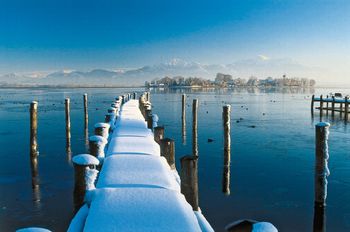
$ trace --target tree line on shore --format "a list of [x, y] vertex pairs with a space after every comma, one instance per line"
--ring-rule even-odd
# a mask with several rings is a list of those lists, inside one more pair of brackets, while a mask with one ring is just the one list
[[294, 77], [290, 78], [285, 75], [282, 76], [282, 78], [276, 78], [268, 77], [264, 79], [258, 79], [257, 77], [251, 76], [248, 80], [243, 78], [233, 78], [232, 75], [220, 73], [217, 73], [215, 80], [204, 79], [199, 77], [188, 77], [186, 78], [182, 76], [169, 77], [167, 76], [163, 78], [149, 82], [145, 82], [145, 87], [233, 87], [237, 86], [248, 87], [281, 87], [285, 86], [294, 87], [312, 87], [316, 84], [315, 80], [306, 78], [300, 78]]

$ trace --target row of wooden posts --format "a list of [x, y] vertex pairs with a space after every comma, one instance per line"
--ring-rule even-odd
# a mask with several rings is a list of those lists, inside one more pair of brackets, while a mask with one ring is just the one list
[[[318, 123], [316, 127], [315, 180], [315, 195], [314, 228], [324, 228], [325, 222], [325, 210], [327, 191], [327, 177], [329, 174], [327, 162], [329, 157], [328, 152], [328, 145], [329, 123]], [[199, 209], [198, 202], [198, 139], [197, 135], [198, 123], [198, 99], [193, 99], [192, 110], [192, 155], [185, 156], [180, 159], [181, 167], [181, 190], [195, 211]], [[165, 157], [172, 169], [175, 169], [175, 143], [173, 139], [165, 138], [165, 128], [162, 126], [153, 127], [153, 118], [150, 100], [150, 93], [146, 92], [140, 96], [139, 100], [140, 104], [140, 109], [145, 117], [148, 127], [153, 130], [155, 141], [161, 146], [161, 155]], [[116, 120], [118, 103], [120, 103], [119, 107], [128, 100], [132, 98], [136, 99], [137, 93], [119, 96], [111, 105], [105, 117], [105, 123], [96, 124], [95, 129], [95, 136], [89, 137], [89, 149], [91, 154], [97, 157], [104, 155], [104, 145], [108, 144], [105, 138], [108, 133], [109, 129], [108, 125]], [[223, 117], [224, 143], [224, 160], [223, 183], [223, 191], [226, 195], [230, 193], [230, 162], [231, 158], [230, 117], [231, 108], [229, 104], [223, 107], [222, 119]], [[32, 186], [35, 190], [38, 186], [37, 159], [38, 153], [37, 130], [38, 125], [37, 120], [38, 103], [33, 101], [30, 106], [30, 153], [32, 173]], [[84, 191], [76, 195], [84, 196], [86, 186], [85, 186], [81, 179], [85, 175], [84, 172], [90, 164], [83, 165], [75, 165], [76, 173], [76, 182], [78, 186], [75, 187]], [[67, 145], [70, 153], [70, 101], [68, 97], [65, 102], [66, 133]], [[182, 95], [182, 135], [186, 137], [186, 104], [186, 95]], [[83, 94], [84, 108], [84, 120], [86, 129], [88, 125], [88, 107], [87, 94]], [[321, 95], [320, 102], [321, 112], [323, 102]], [[312, 109], [315, 100], [314, 95], [312, 98]], [[345, 112], [347, 112], [348, 104], [345, 104]], [[80, 204], [83, 198], [82, 196]]]
[[[350, 102], [347, 95], [344, 99], [336, 98], [333, 95], [330, 99], [328, 95], [327, 95], [325, 99], [323, 95], [322, 96], [321, 94], [319, 98], [317, 98], [313, 95], [312, 94], [311, 103], [311, 110], [312, 116], [314, 113], [314, 109], [316, 109], [320, 110], [320, 116], [322, 119], [323, 113], [323, 111], [326, 111], [327, 117], [330, 110], [331, 112], [331, 116], [333, 117], [335, 116], [335, 112], [339, 112], [341, 117], [342, 117], [344, 113], [344, 121], [348, 121], [349, 110], [349, 106]], [[315, 102], [319, 102], [319, 106], [315, 108]], [[339, 106], [337, 108], [336, 104], [337, 105]]]

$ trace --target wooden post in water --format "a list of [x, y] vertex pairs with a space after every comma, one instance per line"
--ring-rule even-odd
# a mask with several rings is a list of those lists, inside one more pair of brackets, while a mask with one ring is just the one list
[[97, 173], [96, 166], [99, 165], [99, 160], [96, 158], [88, 154], [81, 154], [73, 157], [72, 161], [74, 166], [75, 174], [74, 198], [75, 211], [78, 211], [81, 206], [83, 205], [85, 196], [86, 190], [88, 190], [92, 187], [90, 183], [94, 181], [89, 181], [89, 178], [87, 174], [92, 171], [96, 173], [97, 176]]
[[314, 112], [314, 100], [315, 96], [313, 95], [312, 94], [311, 105], [311, 113], [313, 116]]
[[164, 127], [162, 126], [158, 126], [154, 128], [154, 139], [159, 145], [160, 143], [160, 142], [163, 138], [164, 140]]
[[32, 101], [30, 105], [30, 157], [32, 158], [36, 158], [38, 155], [37, 135], [37, 110], [38, 104], [36, 101]]
[[346, 123], [348, 120], [348, 105], [349, 107], [348, 102], [348, 98], [346, 95], [345, 100], [345, 104], [344, 102], [345, 106], [345, 109], [344, 112], [345, 110], [344, 114], [345, 112], [344, 116]]
[[231, 154], [230, 150], [231, 148], [230, 127], [230, 116], [231, 106], [227, 105], [223, 107], [223, 113], [222, 115], [223, 119], [224, 137], [224, 163], [223, 180], [223, 184], [222, 189], [224, 194], [229, 195], [230, 193], [230, 166]]
[[65, 112], [66, 130], [66, 152], [69, 153], [71, 152], [71, 134], [70, 130], [71, 126], [70, 119], [70, 100], [71, 99], [67, 98], [65, 100]]
[[332, 117], [334, 117], [335, 109], [335, 98], [336, 97], [332, 96]]
[[88, 127], [88, 101], [87, 94], [86, 92], [83, 96], [84, 106], [84, 118], [85, 120], [84, 119], [85, 124], [85, 128]]
[[107, 143], [107, 139], [104, 137], [98, 135], [94, 135], [89, 137], [89, 153], [93, 156], [99, 159], [100, 162], [104, 159], [105, 155], [104, 150], [105, 146]]
[[194, 211], [198, 211], [199, 209], [198, 188], [198, 157], [196, 157], [192, 155], [187, 155], [189, 156], [185, 156], [180, 159], [181, 165], [181, 171], [180, 175], [181, 179], [181, 192], [185, 197], [187, 201], [192, 207]]
[[107, 123], [96, 123], [94, 127], [95, 127], [95, 135], [98, 135], [103, 137], [107, 139], [109, 134], [110, 125]]
[[330, 123], [321, 122], [317, 124], [315, 129], [316, 133], [315, 171], [315, 192], [314, 199], [315, 197], [314, 212], [314, 231], [325, 231], [325, 219], [324, 215], [326, 203], [327, 193], [327, 177], [329, 176], [328, 161], [329, 157], [328, 150], [328, 139]]
[[198, 157], [198, 142], [197, 123], [198, 113], [197, 115], [198, 107], [198, 99], [193, 99], [192, 112], [193, 119], [192, 130], [192, 152], [193, 156]]
[[186, 96], [184, 93], [182, 96], [182, 143], [185, 144], [186, 144]]
[[322, 120], [323, 112], [323, 97], [321, 94], [320, 99], [320, 117]]
[[328, 116], [329, 106], [329, 102], [328, 101], [329, 97], [327, 94], [326, 99], [326, 112]]
[[174, 170], [176, 169], [175, 164], [175, 142], [174, 140], [169, 138], [167, 138], [160, 140], [161, 155], [166, 158], [167, 161], [172, 170]]
[[133, 92], [133, 99], [136, 100], [137, 98], [137, 93], [135, 92]]

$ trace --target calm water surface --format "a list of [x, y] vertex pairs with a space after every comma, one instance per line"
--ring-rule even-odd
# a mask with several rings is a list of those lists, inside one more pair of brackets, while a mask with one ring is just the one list
[[[178, 158], [191, 153], [192, 149], [192, 118], [191, 109], [192, 99], [199, 98], [198, 134], [199, 152], [199, 201], [202, 211], [216, 231], [223, 231], [224, 226], [235, 220], [249, 218], [261, 221], [270, 221], [281, 231], [312, 231], [313, 222], [314, 126], [320, 119], [317, 111], [313, 120], [310, 113], [310, 98], [312, 93], [300, 90], [285, 91], [242, 90], [202, 90], [152, 91], [151, 98], [154, 113], [158, 114], [161, 123], [166, 129], [166, 137], [174, 138], [176, 145], [177, 167], [181, 167]], [[93, 123], [103, 121], [106, 111], [114, 97], [122, 93], [139, 91], [143, 89], [0, 89], [0, 157], [0, 231], [9, 231], [28, 226], [41, 226], [56, 231], [66, 231], [73, 214], [73, 194], [74, 174], [70, 158], [76, 154], [86, 152], [82, 95], [86, 92], [89, 96], [89, 132], [93, 133]], [[350, 129], [337, 113], [334, 119], [326, 117], [322, 118], [331, 123], [329, 147], [330, 151], [329, 165], [331, 173], [328, 179], [328, 190], [326, 214], [327, 231], [350, 231], [350, 153], [348, 149], [350, 144]], [[33, 100], [39, 101], [38, 141], [40, 154], [38, 171], [40, 187], [37, 191], [32, 191], [29, 152], [29, 103]], [[231, 140], [230, 195], [225, 195], [222, 191], [223, 159], [223, 135], [221, 115], [224, 104], [231, 104]], [[67, 154], [65, 144], [64, 98], [71, 97], [72, 154]], [[181, 108], [181, 92], [187, 93], [187, 110], [186, 137], [182, 137]], [[332, 91], [327, 89], [316, 89], [314, 94], [326, 94]], [[345, 93], [350, 93], [350, 90], [336, 90]], [[208, 138], [215, 140], [208, 144]]]

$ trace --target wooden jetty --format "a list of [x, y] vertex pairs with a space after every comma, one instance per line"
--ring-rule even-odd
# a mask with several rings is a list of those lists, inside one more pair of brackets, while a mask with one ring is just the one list
[[[74, 156], [72, 160], [79, 173], [76, 177], [76, 181], [79, 182], [79, 176], [84, 176], [83, 187], [77, 184], [75, 188], [84, 188], [83, 191], [75, 191], [84, 194], [84, 201], [69, 226], [68, 231], [193, 231], [214, 231], [199, 209], [197, 201], [195, 206], [189, 204], [186, 200], [194, 196], [186, 196], [181, 193], [192, 192], [181, 189], [182, 185], [174, 164], [174, 144], [172, 140], [164, 138], [156, 134], [157, 143], [154, 138], [153, 129], [158, 117], [152, 114], [149, 93], [141, 95], [140, 100], [132, 99], [130, 94], [118, 97], [112, 105], [112, 109], [108, 109], [105, 124], [109, 122], [110, 128], [106, 128], [110, 134], [100, 133], [90, 138], [94, 147], [100, 140], [99, 152], [93, 152], [96, 157], [89, 154]], [[194, 159], [185, 159], [180, 162], [192, 161]], [[102, 131], [106, 127], [97, 125]], [[107, 138], [108, 144], [104, 140], [98, 136]], [[94, 179], [99, 169], [97, 180]], [[185, 169], [181, 176], [187, 174]], [[104, 145], [104, 152], [100, 152]], [[196, 186], [199, 183], [191, 183]], [[192, 180], [197, 178], [188, 178]]]
[[[311, 104], [311, 111], [313, 115], [314, 109], [320, 110], [320, 116], [322, 116], [324, 111], [328, 114], [329, 110], [330, 111], [332, 116], [334, 116], [335, 112], [339, 112], [341, 114], [339, 115], [344, 115], [344, 118], [347, 122], [348, 118], [349, 110], [349, 104], [350, 102], [347, 95], [345, 98], [341, 97], [333, 96], [329, 97], [328, 95], [324, 97], [322, 94], [320, 97], [314, 97], [316, 96], [312, 95]], [[319, 106], [315, 106], [315, 102], [319, 102]]]

